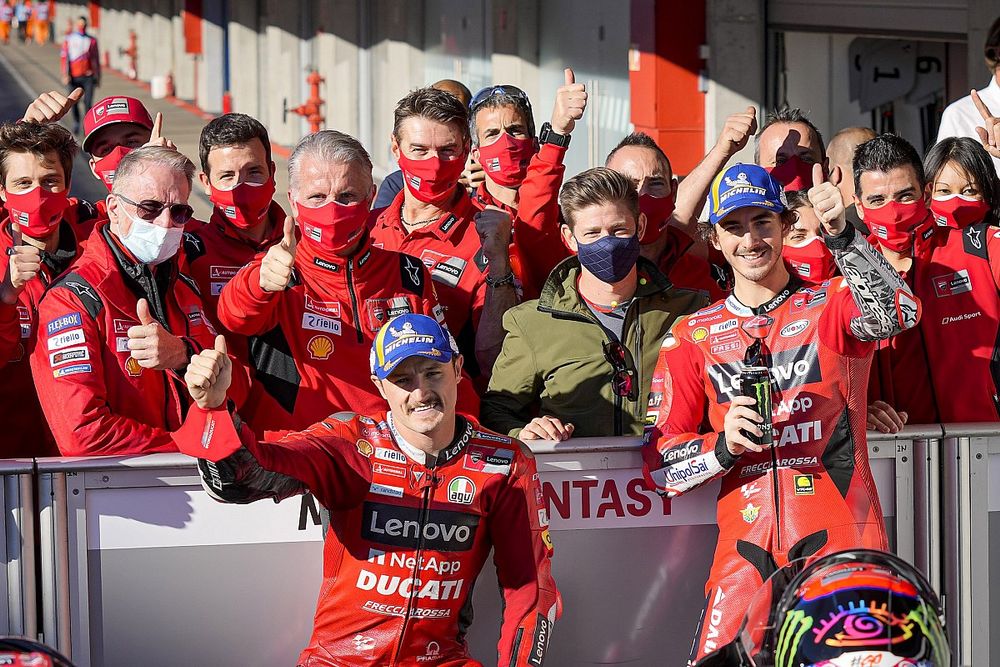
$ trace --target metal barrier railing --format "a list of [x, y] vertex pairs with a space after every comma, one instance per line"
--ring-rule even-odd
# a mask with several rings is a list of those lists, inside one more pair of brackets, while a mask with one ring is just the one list
[[[41, 605], [41, 637], [83, 666], [145, 664], [290, 664], [308, 638], [321, 574], [321, 537], [318, 509], [310, 497], [238, 507], [215, 503], [202, 491], [192, 459], [177, 453], [126, 458], [42, 459], [37, 460], [38, 508], [33, 505], [31, 461], [0, 468], [5, 477], [6, 541], [9, 565], [12, 545], [21, 544], [16, 567], [7, 569], [9, 629], [35, 636], [36, 586]], [[547, 664], [683, 664], [704, 598], [703, 586], [715, 547], [717, 483], [668, 502], [643, 489], [638, 438], [532, 442], [556, 543], [553, 572], [564, 598], [564, 615], [557, 626]], [[989, 486], [990, 464], [1000, 476], [999, 426], [982, 425], [968, 428], [908, 427], [895, 436], [869, 434], [869, 454], [893, 549], [925, 572], [945, 598], [957, 665], [988, 665], [991, 622], [1000, 622], [1000, 613], [989, 615], [990, 512], [1000, 512], [1000, 477]], [[474, 593], [476, 619], [468, 638], [473, 655], [489, 664], [494, 658], [501, 604], [489, 565]], [[33, 535], [37, 515], [41, 580], [35, 583]]]
[[34, 462], [30, 459], [0, 461], [0, 474], [2, 478], [3, 508], [3, 530], [0, 536], [2, 543], [0, 550], [4, 557], [6, 577], [0, 578], [0, 586], [7, 600], [6, 606], [0, 605], [0, 629], [6, 629], [5, 634], [33, 636], [37, 633], [37, 606], [35, 564], [35, 513], [33, 481]]

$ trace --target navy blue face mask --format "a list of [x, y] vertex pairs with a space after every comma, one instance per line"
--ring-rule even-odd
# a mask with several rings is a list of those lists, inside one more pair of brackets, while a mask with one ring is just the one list
[[581, 265], [601, 281], [610, 284], [619, 282], [624, 279], [635, 266], [640, 252], [640, 245], [638, 236], [621, 237], [613, 235], [608, 235], [588, 244], [578, 242], [578, 257]]

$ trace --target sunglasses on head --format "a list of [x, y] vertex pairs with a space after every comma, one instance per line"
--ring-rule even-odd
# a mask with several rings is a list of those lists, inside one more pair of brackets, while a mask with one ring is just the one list
[[612, 385], [615, 395], [633, 401], [638, 400], [638, 389], [635, 369], [624, 346], [618, 341], [605, 341], [602, 345], [605, 358], [613, 366]]
[[144, 200], [136, 202], [120, 194], [114, 194], [122, 201], [135, 207], [139, 218], [145, 221], [150, 222], [154, 220], [160, 216], [164, 209], [169, 209], [169, 214], [172, 221], [178, 224], [185, 224], [194, 216], [194, 211], [192, 207], [186, 204], [179, 203], [169, 204], [154, 200]]
[[521, 101], [526, 105], [529, 110], [531, 109], [529, 98], [525, 92], [516, 86], [506, 85], [487, 86], [475, 94], [470, 103], [469, 108], [472, 113], [481, 105], [490, 98], [497, 95], [505, 95]]

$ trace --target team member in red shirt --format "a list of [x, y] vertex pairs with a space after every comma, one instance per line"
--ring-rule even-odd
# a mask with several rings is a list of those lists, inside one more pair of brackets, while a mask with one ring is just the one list
[[[192, 355], [214, 342], [214, 332], [205, 316], [194, 281], [179, 272], [176, 254], [181, 242], [183, 227], [194, 211], [187, 204], [195, 165], [176, 151], [161, 147], [142, 147], [123, 157], [108, 204], [109, 222], [94, 231], [83, 254], [47, 291], [38, 305], [39, 334], [31, 356], [31, 367], [41, 404], [60, 451], [65, 455], [122, 455], [176, 450], [168, 431], [179, 426], [189, 405], [180, 376]], [[245, 372], [237, 372], [232, 396], [241, 404], [249, 384]]]
[[[570, 253], [559, 235], [561, 218], [557, 199], [565, 171], [563, 160], [576, 122], [585, 111], [587, 95], [584, 84], [576, 84], [572, 70], [566, 69], [565, 84], [558, 89], [550, 122], [543, 124], [540, 137], [536, 139], [533, 115], [529, 99], [523, 91], [512, 85], [489, 86], [480, 91], [470, 103], [470, 126], [474, 160], [483, 166], [485, 179], [474, 194], [474, 203], [482, 211], [474, 219], [488, 267], [486, 298], [476, 333], [477, 360], [484, 376], [489, 374], [502, 347], [504, 335], [502, 320], [504, 313], [519, 301], [537, 298], [550, 271]], [[501, 241], [507, 241], [508, 247], [502, 247]]]
[[413, 665], [483, 667], [469, 656], [464, 634], [471, 617], [473, 586], [491, 548], [505, 602], [496, 663], [506, 666], [542, 666], [560, 603], [550, 568], [552, 547], [534, 462], [529, 450], [517, 441], [486, 430], [455, 411], [462, 358], [452, 352], [450, 336], [434, 318], [409, 313], [390, 320], [377, 334], [370, 354], [370, 378], [391, 408], [370, 414], [343, 412], [275, 442], [259, 443], [240, 415], [227, 412], [228, 364], [220, 351], [206, 351], [193, 360], [185, 379], [197, 404], [175, 437], [181, 450], [198, 457], [206, 491], [221, 501], [245, 503], [264, 498], [283, 498], [308, 490], [332, 513], [324, 547], [324, 584], [316, 612], [312, 639], [297, 661], [301, 667]]
[[[85, 137], [82, 146], [83, 151], [90, 155], [89, 165], [94, 176], [101, 180], [110, 192], [117, 166], [123, 156], [135, 148], [150, 143], [164, 145], [168, 142], [160, 140], [161, 115], [157, 115], [159, 123], [155, 123], [142, 103], [137, 99], [124, 96], [113, 96], [102, 99], [86, 113], [83, 124]], [[22, 120], [43, 123], [56, 123], [73, 107], [83, 94], [83, 88], [77, 88], [67, 95], [54, 91], [43, 93], [30, 104]], [[95, 203], [104, 215], [103, 201]]]
[[77, 145], [69, 131], [59, 125], [22, 122], [0, 125], [0, 196], [9, 215], [0, 226], [0, 252], [6, 260], [3, 280], [0, 284], [0, 301], [16, 312], [17, 318], [4, 317], [2, 338], [15, 343], [0, 368], [0, 421], [5, 424], [3, 456], [56, 455], [56, 446], [39, 406], [27, 356], [37, 334], [37, 313], [38, 303], [46, 289], [76, 258], [83, 242], [89, 236], [97, 215], [96, 210], [85, 202], [68, 197]]
[[371, 228], [372, 242], [376, 247], [403, 252], [418, 258], [429, 270], [436, 287], [448, 326], [469, 363], [474, 360], [475, 334], [486, 297], [486, 262], [473, 218], [478, 210], [458, 181], [470, 149], [470, 135], [467, 110], [453, 95], [431, 88], [421, 88], [410, 93], [397, 103], [392, 138], [392, 151], [403, 173], [404, 188], [387, 208], [380, 213]]
[[[768, 576], [794, 558], [815, 557], [855, 547], [886, 549], [886, 536], [868, 460], [864, 426], [865, 383], [875, 342], [916, 325], [920, 306], [896, 272], [846, 221], [840, 192], [833, 183], [824, 182], [820, 165], [816, 165], [809, 197], [823, 225], [825, 239], [847, 280], [808, 288], [788, 272], [781, 253], [783, 235], [791, 222], [779, 183], [759, 166], [737, 164], [718, 175], [709, 193], [711, 240], [734, 269], [735, 282], [732, 296], [679, 322], [663, 342], [650, 396], [644, 455], [646, 477], [657, 491], [672, 497], [722, 476], [718, 507], [719, 540], [706, 591], [706, 605], [691, 658], [694, 662], [735, 637], [748, 601]], [[774, 444], [758, 445], [748, 435], [762, 436], [762, 417], [754, 410], [757, 400], [741, 395], [740, 376], [746, 366], [764, 366], [769, 370]]]
[[551, 269], [570, 253], [560, 239], [558, 196], [565, 170], [563, 162], [576, 121], [581, 118], [586, 109], [587, 95], [584, 84], [576, 83], [572, 69], [566, 69], [565, 84], [558, 89], [550, 122], [544, 123], [537, 139], [531, 104], [526, 94], [516, 86], [508, 85], [491, 86], [479, 91], [470, 104], [470, 124], [473, 156], [483, 168], [486, 179], [475, 192], [474, 201], [478, 208], [497, 207], [509, 214], [513, 221], [511, 256], [515, 272], [521, 284], [523, 300], [536, 299]]
[[[275, 166], [271, 156], [271, 146], [266, 128], [257, 120], [244, 114], [229, 113], [212, 120], [201, 131], [199, 150], [202, 172], [200, 179], [206, 194], [214, 205], [209, 223], [196, 223], [185, 228], [184, 247], [191, 275], [199, 286], [209, 316], [218, 326], [217, 305], [221, 290], [237, 272], [257, 255], [282, 239], [285, 211], [273, 199], [275, 192]], [[246, 341], [227, 336], [230, 351], [242, 360], [247, 358]]]
[[871, 375], [869, 427], [891, 433], [906, 423], [992, 422], [1000, 418], [998, 407], [997, 341], [1000, 330], [1000, 231], [996, 227], [1000, 187], [987, 152], [970, 138], [948, 138], [933, 146], [922, 165], [915, 149], [899, 136], [883, 135], [859, 146], [855, 159], [858, 211], [890, 263], [899, 271], [923, 303], [924, 315], [918, 328], [879, 345]]
[[724, 260], [719, 253], [701, 240], [697, 230], [697, 220], [712, 179], [733, 155], [744, 147], [756, 130], [756, 109], [750, 107], [743, 113], [730, 115], [714, 147], [679, 185], [674, 176], [669, 159], [652, 138], [642, 132], [635, 132], [625, 137], [607, 156], [605, 166], [623, 174], [634, 183], [639, 194], [640, 211], [646, 216], [645, 232], [640, 240], [642, 256], [651, 261], [678, 287], [707, 291], [713, 299], [724, 298], [730, 281]]
[[766, 168], [787, 191], [807, 190], [812, 184], [811, 177], [813, 165], [818, 164], [826, 171], [828, 167], [825, 144], [819, 130], [800, 109], [785, 106], [770, 112], [755, 139], [754, 163]]
[[289, 202], [301, 234], [296, 236], [291, 218], [284, 220], [282, 240], [238, 272], [220, 292], [218, 318], [226, 329], [249, 338], [250, 363], [257, 385], [244, 412], [258, 433], [302, 429], [335, 412], [350, 409], [374, 412], [384, 407], [384, 401], [368, 381], [367, 357], [373, 337], [385, 322], [400, 313], [441, 313], [427, 269], [414, 257], [373, 246], [366, 224], [374, 188], [369, 155], [356, 139], [330, 129], [304, 137], [289, 159]]

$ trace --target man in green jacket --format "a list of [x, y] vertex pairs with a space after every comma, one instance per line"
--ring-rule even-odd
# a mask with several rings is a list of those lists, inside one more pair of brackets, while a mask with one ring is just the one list
[[560, 229], [568, 246], [578, 254], [557, 265], [544, 284], [540, 298], [519, 305], [507, 311], [503, 319], [506, 336], [481, 408], [482, 424], [524, 440], [641, 434], [649, 389], [659, 347], [676, 319], [708, 305], [705, 293], [673, 288], [653, 264], [639, 257], [639, 244], [646, 218], [639, 213], [637, 189], [624, 175], [600, 166], [575, 176], [563, 186], [559, 200], [565, 222]]

